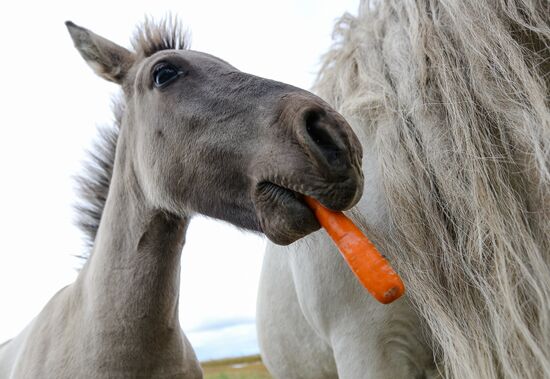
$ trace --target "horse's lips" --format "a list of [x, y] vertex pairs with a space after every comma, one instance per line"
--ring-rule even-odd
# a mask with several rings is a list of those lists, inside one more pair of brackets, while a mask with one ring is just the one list
[[320, 226], [314, 214], [303, 200], [303, 195], [269, 182], [266, 182], [261, 184], [256, 192], [254, 204], [255, 204], [262, 232], [273, 242], [280, 245], [287, 245], [319, 229]]

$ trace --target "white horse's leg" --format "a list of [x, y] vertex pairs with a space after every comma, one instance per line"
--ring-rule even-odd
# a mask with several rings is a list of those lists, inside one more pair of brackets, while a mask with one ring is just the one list
[[350, 307], [345, 316], [335, 323], [331, 332], [332, 338], [332, 347], [337, 365], [339, 378], [344, 379], [431, 379], [439, 378], [438, 373], [434, 365], [431, 351], [424, 343], [420, 330], [418, 319], [404, 298], [390, 305], [382, 305], [374, 302], [367, 307]]
[[292, 276], [288, 262], [288, 249], [280, 246], [269, 244], [264, 259], [258, 297], [257, 314], [257, 320], [258, 336], [263, 360], [272, 375], [278, 379], [322, 379], [337, 378], [336, 368], [332, 351], [327, 342], [323, 341], [306, 320], [300, 308]]

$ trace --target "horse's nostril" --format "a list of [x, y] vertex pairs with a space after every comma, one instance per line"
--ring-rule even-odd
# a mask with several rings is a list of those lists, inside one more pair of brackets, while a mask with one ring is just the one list
[[311, 140], [319, 149], [322, 154], [330, 165], [339, 163], [343, 151], [329, 131], [328, 126], [323, 119], [322, 115], [317, 111], [308, 111], [305, 115], [304, 120], [307, 133], [311, 139]]

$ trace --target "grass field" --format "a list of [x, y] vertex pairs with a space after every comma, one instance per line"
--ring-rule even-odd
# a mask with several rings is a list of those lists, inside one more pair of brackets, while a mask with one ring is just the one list
[[204, 373], [204, 379], [270, 379], [272, 378], [263, 364], [262, 364], [260, 356], [249, 356], [247, 357], [243, 357], [202, 362], [201, 363]]

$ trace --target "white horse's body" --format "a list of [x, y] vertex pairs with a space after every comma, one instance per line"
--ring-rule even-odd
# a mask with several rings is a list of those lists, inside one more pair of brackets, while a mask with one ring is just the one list
[[389, 306], [377, 303], [357, 282], [324, 232], [319, 231], [285, 248], [269, 244], [265, 257], [258, 301], [258, 331], [263, 360], [277, 379], [384, 379], [400, 379], [446, 377], [455, 379], [550, 378], [550, 111], [547, 103], [550, 84], [550, 2], [525, 0], [417, 1], [385, 0], [373, 5], [364, 0], [357, 17], [346, 15], [336, 24], [336, 43], [326, 56], [315, 90], [345, 116], [363, 144], [364, 196], [350, 214], [404, 278], [407, 295]]

